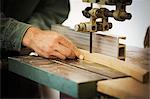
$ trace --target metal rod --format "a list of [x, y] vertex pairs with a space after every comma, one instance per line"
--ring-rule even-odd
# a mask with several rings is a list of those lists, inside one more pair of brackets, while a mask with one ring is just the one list
[[90, 32], [90, 53], [92, 53], [92, 32]]
[[[90, 32], [90, 53], [92, 53], [92, 32]], [[91, 8], [93, 8], [93, 3], [91, 3]]]
[[93, 8], [93, 3], [91, 3], [91, 8]]

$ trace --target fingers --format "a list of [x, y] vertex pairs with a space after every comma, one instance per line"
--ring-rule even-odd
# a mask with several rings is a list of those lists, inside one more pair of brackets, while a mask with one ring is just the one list
[[79, 59], [80, 54], [79, 50], [77, 48], [72, 42], [62, 35], [61, 35], [56, 32], [51, 31], [47, 31], [37, 30], [36, 33], [37, 34], [33, 36], [35, 37], [31, 39], [30, 42], [30, 43], [28, 47], [30, 47], [32, 49], [41, 56], [47, 58], [51, 58], [51, 56], [53, 56], [57, 57], [61, 59], [71, 58], [75, 58], [77, 56]]
[[[50, 54], [53, 56], [55, 56], [63, 60], [67, 59], [66, 58], [65, 56], [60, 53], [56, 51], [54, 51], [54, 52]], [[50, 57], [51, 57], [51, 56], [50, 55]]]
[[71, 49], [66, 47], [61, 44], [57, 44], [57, 47], [56, 45], [55, 50], [62, 54], [63, 55], [68, 58], [72, 58], [71, 59], [75, 58], [75, 54], [74, 53]]
[[63, 37], [60, 38], [59, 43], [68, 48], [72, 50], [79, 59], [80, 53], [80, 52], [74, 44], [69, 40], [63, 36]]
[[50, 58], [53, 59], [57, 57], [58, 58], [65, 60], [66, 58], [67, 57], [63, 55], [57, 51], [53, 51], [52, 53], [45, 53], [44, 51], [37, 49], [39, 50], [35, 50], [35, 52], [39, 54], [39, 56], [42, 56], [46, 58]]
[[47, 58], [49, 58], [49, 55], [40, 49], [34, 49], [35, 52], [40, 56]]
[[58, 58], [63, 59], [63, 60], [67, 58], [74, 59], [75, 57], [75, 56], [74, 52], [70, 49], [62, 45], [57, 43], [57, 45], [56, 43], [54, 48], [51, 48], [48, 50], [47, 51], [40, 48], [35, 47], [34, 51], [37, 53], [39, 54], [37, 55], [47, 58], [52, 58], [52, 59], [57, 57]]

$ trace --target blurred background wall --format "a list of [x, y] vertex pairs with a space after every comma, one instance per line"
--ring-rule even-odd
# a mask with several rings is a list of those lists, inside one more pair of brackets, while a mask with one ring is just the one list
[[[150, 24], [150, 0], [133, 0], [133, 1], [132, 5], [127, 7], [127, 11], [130, 13], [132, 13], [132, 18], [131, 20], [127, 20], [124, 22], [120, 22], [116, 21], [112, 18], [109, 19], [109, 21], [113, 23], [113, 28], [106, 33], [111, 33], [119, 35], [123, 35], [127, 37], [126, 41], [126, 45], [130, 46], [143, 47], [144, 35], [145, 37], [146, 30], [147, 28]], [[85, 18], [82, 14], [82, 10], [86, 8], [86, 7], [90, 5], [91, 4], [85, 3], [83, 3], [82, 0], [70, 0], [71, 6], [71, 10], [68, 18], [63, 24], [72, 28], [74, 28], [74, 25], [79, 23], [82, 22], [89, 21], [89, 19]], [[109, 8], [110, 10], [116, 8], [113, 6], [103, 6]], [[95, 5], [93, 6], [97, 6], [99, 5]]]

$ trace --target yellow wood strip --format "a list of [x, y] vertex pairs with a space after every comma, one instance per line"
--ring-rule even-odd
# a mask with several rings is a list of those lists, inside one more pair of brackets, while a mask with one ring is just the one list
[[109, 56], [104, 55], [97, 53], [89, 53], [88, 51], [80, 49], [81, 52], [84, 56], [84, 60], [90, 61], [100, 64], [104, 65], [111, 68], [119, 71], [133, 77], [134, 78], [142, 82], [147, 82], [149, 77], [149, 71], [146, 70], [140, 67], [130, 63], [123, 61], [117, 59]]

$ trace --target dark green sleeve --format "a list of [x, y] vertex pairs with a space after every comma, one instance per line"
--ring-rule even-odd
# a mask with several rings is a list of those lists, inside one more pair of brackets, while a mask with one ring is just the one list
[[50, 29], [51, 24], [60, 24], [64, 22], [68, 17], [68, 16], [70, 9], [70, 5], [69, 0], [41, 0], [40, 4], [37, 7], [34, 13], [29, 20], [28, 23], [33, 25], [36, 26], [37, 26], [43, 29]]
[[0, 35], [1, 35], [0, 40], [1, 47], [0, 48], [3, 49], [14, 51], [20, 51], [21, 49], [21, 45], [23, 37], [26, 31], [30, 26], [30, 25], [23, 23], [11, 18], [7, 18], [1, 15], [0, 20], [1, 21], [0, 30], [1, 30]]

